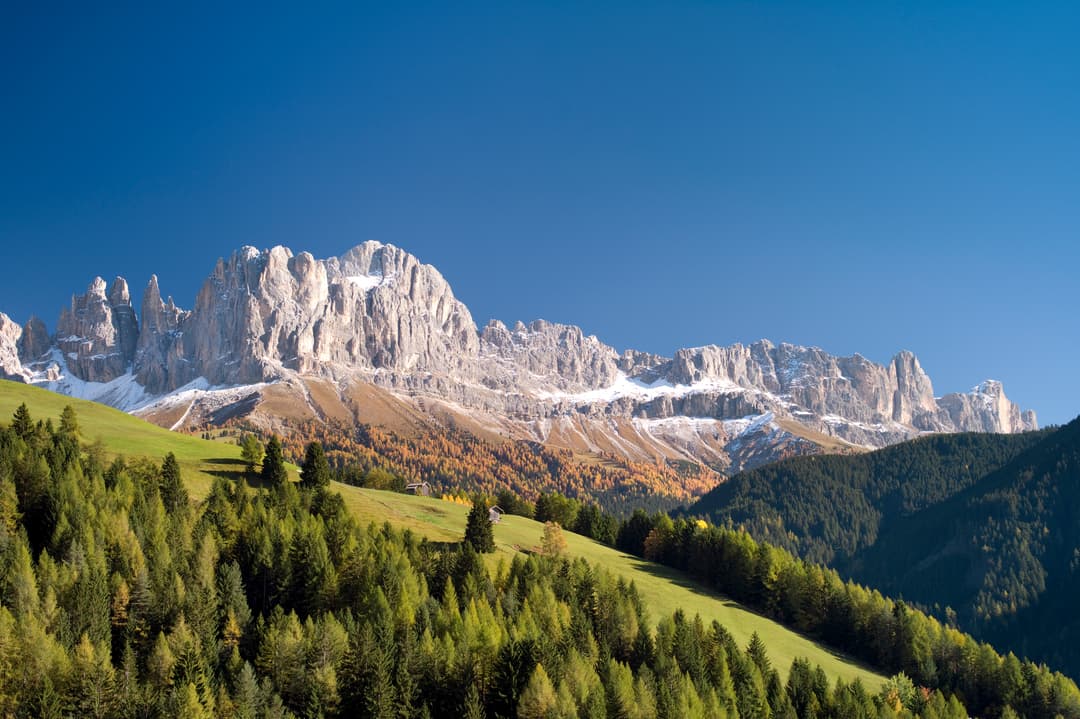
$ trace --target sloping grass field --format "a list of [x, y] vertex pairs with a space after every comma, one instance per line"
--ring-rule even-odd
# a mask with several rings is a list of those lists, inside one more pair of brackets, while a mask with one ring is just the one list
[[[690, 616], [698, 613], [707, 624], [715, 619], [725, 626], [741, 645], [746, 645], [755, 631], [763, 638], [774, 665], [785, 670], [796, 657], [805, 657], [822, 667], [831, 677], [858, 678], [875, 691], [884, 677], [701, 586], [679, 572], [620, 552], [580, 535], [564, 531], [568, 554], [579, 556], [633, 582], [647, 604], [654, 622], [680, 608]], [[74, 399], [22, 384], [0, 380], [0, 422], [7, 423], [17, 407], [25, 402], [35, 420], [50, 417], [57, 423], [64, 406], [71, 405], [76, 412], [84, 441], [101, 440], [110, 454], [161, 460], [169, 451], [176, 455], [190, 493], [197, 499], [206, 495], [215, 477], [238, 478], [243, 467], [238, 446], [222, 441], [211, 441], [169, 431], [101, 404]], [[469, 508], [442, 500], [334, 484], [360, 522], [389, 523], [437, 541], [461, 541]], [[531, 551], [539, 545], [544, 525], [531, 519], [508, 515], [495, 528], [497, 556], [507, 558], [520, 551]]]

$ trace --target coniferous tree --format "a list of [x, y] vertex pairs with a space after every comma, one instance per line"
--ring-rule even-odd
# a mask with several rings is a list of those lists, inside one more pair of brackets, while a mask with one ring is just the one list
[[115, 671], [110, 663], [107, 648], [96, 647], [85, 634], [74, 650], [73, 671], [74, 679], [71, 694], [73, 708], [78, 716], [91, 717], [107, 717], [113, 711], [115, 699]]
[[307, 445], [305, 456], [300, 473], [301, 485], [309, 489], [329, 486], [331, 478], [331, 471], [322, 446], [320, 442], [314, 441]]
[[557, 703], [557, 699], [554, 687], [547, 673], [542, 664], [538, 663], [530, 679], [521, 694], [517, 711], [518, 719], [545, 719], [555, 713]]
[[161, 480], [160, 489], [162, 501], [167, 512], [173, 512], [187, 505], [189, 498], [182, 482], [179, 464], [174, 454], [170, 452], [165, 458], [161, 470]]
[[272, 487], [284, 486], [288, 481], [288, 475], [285, 466], [282, 444], [277, 435], [273, 435], [266, 445], [265, 455], [262, 462], [262, 470], [261, 477], [263, 482]]
[[22, 439], [28, 439], [33, 430], [33, 422], [29, 411], [25, 403], [21, 403], [14, 413], [11, 429]]
[[493, 529], [489, 514], [489, 510], [486, 500], [478, 496], [474, 501], [472, 508], [468, 515], [464, 539], [465, 543], [470, 544], [477, 553], [492, 553], [495, 549]]
[[544, 529], [541, 540], [541, 552], [546, 556], [554, 558], [560, 557], [566, 549], [567, 544], [560, 527], [556, 522], [549, 521], [545, 522]]
[[77, 436], [79, 432], [79, 426], [76, 414], [73, 408], [69, 405], [65, 405], [62, 411], [60, 420], [59, 429], [60, 433], [73, 437]]
[[264, 450], [263, 446], [253, 434], [245, 434], [240, 442], [241, 452], [241, 456], [246, 464], [246, 469], [249, 474], [254, 474], [256, 468], [262, 463], [264, 455]]

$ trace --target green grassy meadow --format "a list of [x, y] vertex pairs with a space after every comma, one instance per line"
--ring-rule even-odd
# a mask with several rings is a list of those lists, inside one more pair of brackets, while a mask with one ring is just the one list
[[[860, 678], [870, 688], [877, 688], [885, 678], [699, 585], [682, 573], [626, 554], [579, 535], [565, 531], [568, 552], [633, 581], [648, 606], [654, 622], [680, 608], [689, 615], [700, 614], [707, 624], [716, 619], [744, 646], [755, 631], [764, 639], [774, 666], [786, 669], [796, 657], [807, 657], [833, 677]], [[104, 405], [72, 398], [14, 382], [0, 381], [0, 422], [6, 423], [19, 405], [25, 402], [35, 420], [51, 417], [56, 423], [64, 406], [71, 405], [77, 413], [82, 437], [87, 443], [100, 439], [110, 454], [159, 460], [170, 451], [176, 455], [190, 493], [197, 499], [206, 495], [215, 477], [239, 478], [242, 467], [239, 446], [225, 441], [211, 441], [166, 430]], [[334, 485], [358, 520], [407, 528], [434, 541], [459, 541], [463, 535], [468, 508], [448, 501], [340, 485]], [[508, 515], [494, 528], [498, 551], [493, 561], [538, 547], [544, 525], [530, 519]]]
[[[741, 645], [747, 645], [753, 632], [757, 632], [765, 642], [774, 666], [787, 668], [796, 657], [807, 657], [819, 665], [831, 676], [840, 676], [849, 681], [858, 676], [870, 689], [879, 686], [884, 677], [856, 664], [807, 638], [781, 626], [698, 584], [680, 572], [624, 553], [580, 535], [564, 531], [568, 553], [585, 559], [633, 581], [650, 609], [654, 622], [680, 608], [689, 615], [700, 614], [707, 624], [715, 619], [725, 626]], [[459, 541], [464, 534], [468, 507], [443, 500], [340, 485], [339, 489], [351, 511], [362, 521], [381, 523], [386, 521], [397, 527], [406, 527], [435, 541]], [[538, 550], [544, 524], [522, 517], [504, 515], [502, 522], [495, 526], [496, 556], [509, 558], [516, 552]]]

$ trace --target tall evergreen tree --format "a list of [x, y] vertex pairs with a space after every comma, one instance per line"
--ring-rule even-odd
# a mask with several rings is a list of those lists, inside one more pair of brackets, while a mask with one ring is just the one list
[[33, 422], [29, 411], [25, 403], [21, 403], [14, 413], [11, 429], [22, 439], [27, 439], [33, 430]]
[[60, 433], [74, 437], [78, 435], [79, 431], [79, 426], [76, 414], [71, 405], [65, 405], [62, 411], [59, 428]]
[[240, 442], [241, 452], [241, 456], [246, 464], [246, 470], [250, 475], [254, 473], [263, 460], [264, 454], [264, 450], [263, 446], [253, 434], [245, 434]]
[[162, 501], [167, 511], [172, 512], [187, 505], [189, 498], [182, 482], [179, 464], [174, 454], [170, 452], [165, 458], [161, 470], [161, 481], [160, 488]]
[[331, 471], [322, 446], [320, 442], [314, 441], [307, 445], [305, 456], [300, 473], [301, 485], [308, 489], [328, 486], [331, 479]]
[[477, 553], [489, 553], [494, 552], [495, 548], [493, 529], [489, 514], [489, 508], [485, 499], [477, 495], [468, 515], [464, 538], [465, 543], [470, 544]]
[[272, 487], [284, 486], [288, 480], [288, 476], [284, 460], [282, 444], [277, 435], [273, 435], [266, 445], [266, 451], [263, 460], [261, 477], [264, 483]]

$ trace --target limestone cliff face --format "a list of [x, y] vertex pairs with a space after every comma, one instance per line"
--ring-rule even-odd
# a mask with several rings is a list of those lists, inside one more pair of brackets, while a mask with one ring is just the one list
[[609, 385], [617, 379], [619, 372], [619, 357], [614, 349], [602, 343], [594, 336], [585, 336], [582, 330], [575, 326], [551, 323], [543, 320], [534, 321], [527, 326], [518, 322], [511, 331], [501, 322], [493, 319], [483, 330], [480, 339], [487, 361], [485, 374], [492, 386], [503, 389], [526, 388], [579, 391]]
[[187, 384], [198, 376], [195, 368], [185, 354], [182, 340], [184, 324], [190, 315], [176, 306], [170, 295], [167, 302], [162, 300], [157, 276], [153, 275], [144, 291], [141, 306], [141, 317], [142, 325], [138, 340], [133, 368], [137, 380], [152, 394], [160, 394]]
[[19, 348], [23, 333], [23, 328], [3, 313], [0, 313], [0, 379], [6, 379], [20, 381], [25, 381], [25, 373], [19, 355]]
[[[1038, 428], [1034, 412], [1023, 412], [1004, 396], [1000, 383], [988, 382], [967, 394], [955, 394], [936, 400], [932, 383], [913, 353], [902, 351], [884, 366], [860, 356], [836, 357], [816, 348], [771, 343], [764, 340], [749, 345], [713, 346], [678, 350], [672, 359], [637, 374], [649, 384], [636, 394], [631, 392], [608, 401], [604, 411], [646, 418], [688, 416], [727, 419], [768, 412], [789, 416], [817, 432], [861, 445], [880, 446], [909, 438], [921, 432], [985, 431], [990, 432], [1016, 432]], [[679, 391], [649, 392], [658, 381], [675, 386]], [[603, 409], [594, 404], [592, 412]]]
[[56, 345], [64, 355], [70, 371], [80, 379], [95, 382], [107, 382], [126, 373], [133, 359], [138, 336], [138, 324], [131, 304], [126, 281], [118, 276], [107, 293], [105, 281], [98, 276], [91, 282], [85, 294], [73, 296], [70, 305], [62, 311], [57, 326]]
[[19, 356], [24, 363], [39, 359], [51, 350], [51, 339], [43, 321], [35, 316], [31, 316], [24, 327], [19, 347]]
[[924, 430], [945, 430], [945, 418], [935, 401], [932, 384], [912, 353], [905, 351], [896, 355], [888, 365], [879, 365], [857, 354], [849, 357], [837, 357], [818, 349], [782, 343], [778, 346], [763, 340], [747, 346], [737, 344], [729, 347], [712, 346], [679, 350], [661, 374], [672, 383], [685, 385], [720, 380], [740, 389], [769, 395], [779, 401], [779, 407], [819, 417], [838, 417], [860, 423], [893, 422]]
[[952, 393], [941, 398], [940, 405], [947, 414], [954, 429], [968, 431], [1005, 432], [1018, 432], [1038, 428], [1035, 414], [1032, 410], [1021, 411], [1018, 406], [1007, 398], [1000, 381], [988, 380], [973, 388], [970, 393]]
[[372, 242], [359, 246], [339, 258], [322, 261], [305, 252], [295, 256], [284, 246], [262, 251], [249, 246], [220, 261], [199, 292], [193, 311], [186, 313], [163, 301], [153, 278], [143, 300], [144, 333], [140, 339], [137, 377], [153, 393], [173, 390], [200, 376], [212, 384], [248, 384], [275, 379], [284, 371], [336, 377], [356, 372], [385, 372], [404, 382], [412, 373], [452, 373], [466, 380], [474, 376], [479, 340], [469, 310], [457, 300], [439, 272], [396, 247]]
[[[60, 391], [76, 392], [75, 384], [56, 380], [69, 375], [96, 384], [126, 377], [101, 393], [101, 400], [141, 407], [186, 386], [254, 385], [282, 380], [278, 393], [303, 386], [302, 378], [325, 379], [345, 397], [350, 386], [374, 383], [410, 403], [422, 415], [433, 402], [498, 431], [597, 452], [620, 452], [635, 458], [698, 458], [718, 466], [765, 461], [781, 452], [808, 451], [836, 439], [876, 448], [930, 431], [1017, 432], [1037, 426], [1033, 412], [1023, 412], [1006, 397], [999, 382], [986, 382], [970, 392], [936, 398], [932, 383], [913, 353], [904, 351], [882, 366], [861, 356], [838, 357], [817, 348], [767, 342], [679, 349], [671, 358], [630, 350], [619, 352], [575, 326], [540, 321], [508, 327], [493, 320], [479, 332], [470, 313], [437, 270], [397, 247], [370, 241], [326, 261], [279, 246], [265, 251], [247, 246], [218, 261], [189, 311], [162, 297], [156, 276], [149, 278], [137, 318], [124, 279], [117, 278], [110, 288], [98, 277], [62, 311], [54, 339], [38, 319], [21, 328], [0, 314], [0, 375], [44, 384]], [[208, 416], [230, 416], [225, 394]], [[92, 386], [76, 390], [94, 397]]]

